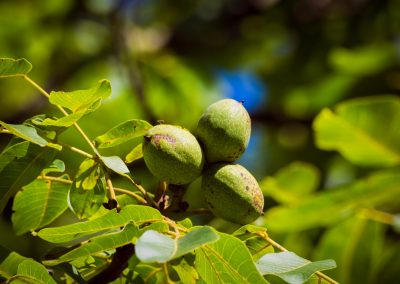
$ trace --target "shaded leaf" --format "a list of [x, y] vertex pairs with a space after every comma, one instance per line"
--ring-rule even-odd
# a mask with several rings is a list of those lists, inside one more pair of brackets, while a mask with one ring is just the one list
[[207, 283], [268, 283], [259, 273], [253, 261], [251, 254], [243, 243], [238, 239], [227, 234], [219, 233], [220, 238], [217, 242], [201, 247], [195, 251], [196, 255], [195, 266], [197, 271], [202, 279]]
[[150, 230], [145, 232], [137, 241], [135, 245], [136, 256], [143, 262], [156, 262], [163, 263], [184, 255], [203, 245], [217, 241], [219, 237], [211, 227], [201, 227], [192, 230], [184, 236], [177, 239], [173, 239], [156, 231]]
[[347, 159], [353, 163], [362, 166], [392, 166], [400, 164], [400, 129], [398, 126], [400, 123], [400, 98], [393, 96], [377, 96], [354, 99], [340, 104], [336, 107], [334, 112], [329, 109], [323, 109], [314, 121], [313, 126], [315, 133], [317, 146], [322, 149], [327, 150], [337, 150]]
[[13, 282], [25, 283], [50, 284], [56, 283], [47, 270], [44, 266], [33, 260], [29, 259], [25, 260], [18, 265], [17, 275], [13, 276], [10, 280], [11, 284]]
[[[0, 276], [5, 277], [6, 279], [10, 278], [17, 273], [18, 265], [23, 261], [29, 259], [23, 256], [22, 256], [15, 252], [11, 252], [4, 260], [0, 265]], [[1, 279], [1, 277], [0, 277], [0, 281]]]
[[37, 133], [37, 129], [31, 126], [26, 125], [22, 124], [18, 125], [10, 124], [0, 121], [0, 125], [4, 128], [6, 129], [12, 134], [27, 141], [31, 142], [38, 145], [42, 147], [46, 146], [56, 148], [54, 149], [61, 150], [63, 146], [56, 144], [50, 143], [42, 137]]
[[56, 152], [54, 148], [42, 147], [25, 141], [14, 145], [4, 150], [0, 156], [0, 177], [1, 181], [0, 186], [0, 212], [2, 212], [9, 198], [24, 186], [32, 182], [40, 173], [40, 172], [50, 164]]
[[63, 161], [58, 159], [55, 159], [50, 166], [42, 171], [43, 174], [46, 175], [49, 173], [63, 173], [65, 170], [65, 165]]
[[67, 242], [97, 233], [118, 229], [126, 225], [131, 222], [138, 226], [146, 223], [162, 221], [162, 214], [157, 210], [148, 206], [136, 205], [128, 205], [122, 209], [118, 214], [115, 210], [111, 210], [98, 218], [87, 221], [58, 227], [41, 229], [38, 234], [44, 240], [55, 243], [60, 243]]
[[143, 157], [142, 148], [142, 143], [141, 143], [137, 145], [126, 155], [125, 160], [126, 163], [131, 163]]
[[[94, 187], [89, 190], [87, 188], [89, 185], [84, 183], [91, 180], [90, 176], [84, 180], [81, 187], [71, 186], [68, 196], [68, 201], [70, 208], [79, 219], [89, 218], [95, 214], [102, 206], [106, 199], [107, 193], [104, 177], [97, 178], [95, 181]], [[90, 187], [93, 185], [90, 183]], [[86, 189], [83, 187], [86, 185]], [[76, 181], [74, 184], [77, 185]]]
[[281, 169], [272, 177], [267, 177], [259, 184], [264, 194], [264, 195], [273, 197], [276, 200], [281, 203], [288, 204], [294, 204], [306, 198], [311, 193], [317, 189], [320, 179], [320, 174], [317, 168], [309, 164], [301, 162], [294, 162]]
[[171, 264], [172, 268], [176, 271], [182, 283], [193, 284], [197, 283], [199, 279], [198, 273], [197, 272], [193, 265], [189, 264], [186, 258], [187, 257], [184, 257], [180, 259], [179, 263], [175, 264]]
[[133, 238], [139, 235], [139, 229], [136, 225], [128, 224], [125, 228], [120, 231], [114, 232], [91, 238], [89, 242], [84, 243], [77, 248], [63, 255], [57, 259], [53, 260], [50, 260], [43, 262], [47, 265], [55, 265], [63, 262], [67, 262], [81, 257], [85, 257], [106, 251], [112, 250], [127, 244], [131, 243]]
[[18, 192], [14, 200], [12, 220], [15, 231], [17, 235], [20, 235], [27, 232], [44, 226], [49, 224], [64, 212], [68, 207], [67, 198], [70, 184], [67, 184], [54, 181], [36, 180], [24, 187], [22, 191]]
[[102, 135], [97, 137], [95, 140], [98, 144], [98, 147], [101, 148], [113, 147], [128, 141], [134, 138], [142, 136], [153, 126], [146, 121], [137, 119], [126, 121], [114, 127]]
[[4, 77], [23, 76], [29, 73], [32, 68], [32, 64], [24, 58], [15, 60], [16, 59], [6, 58], [0, 58], [0, 78]]
[[395, 170], [392, 171], [388, 170], [374, 173], [365, 178], [348, 185], [343, 186], [323, 192], [292, 207], [278, 206], [267, 211], [265, 218], [269, 229], [278, 232], [293, 232], [331, 224], [351, 215], [359, 208], [372, 206], [376, 206], [386, 201], [400, 197], [400, 189], [398, 185], [400, 182], [400, 173]]
[[281, 252], [279, 253], [270, 253], [265, 255], [258, 260], [256, 264], [258, 269], [262, 275], [272, 274], [278, 276], [284, 280], [288, 283], [295, 284], [299, 284], [303, 283], [309, 279], [315, 272], [335, 268], [336, 266], [335, 261], [331, 260], [327, 260], [312, 262], [300, 257], [295, 254], [291, 252]]

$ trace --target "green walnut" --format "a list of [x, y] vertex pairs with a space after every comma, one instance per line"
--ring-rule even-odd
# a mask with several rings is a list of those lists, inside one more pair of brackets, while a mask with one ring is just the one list
[[241, 102], [238, 102], [232, 99], [224, 99], [210, 105], [203, 114], [200, 119], [195, 133], [203, 148], [207, 162], [211, 163], [222, 162], [232, 162], [237, 160], [243, 153], [247, 147], [249, 142], [251, 131], [251, 123], [249, 115]]
[[216, 164], [204, 171], [202, 178], [202, 191], [204, 191], [205, 200], [207, 205], [214, 215], [231, 222], [242, 224], [247, 224], [252, 222], [263, 214], [264, 200], [263, 194], [256, 180], [249, 171], [241, 165], [235, 164]]
[[142, 150], [145, 163], [151, 173], [158, 178], [169, 183], [178, 185], [190, 183], [201, 175], [204, 163], [204, 156], [201, 148], [196, 138], [187, 130], [178, 126], [168, 125], [158, 125], [151, 128], [145, 135]]

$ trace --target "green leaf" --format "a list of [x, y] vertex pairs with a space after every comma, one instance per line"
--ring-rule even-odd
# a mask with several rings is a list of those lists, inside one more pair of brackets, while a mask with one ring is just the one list
[[83, 244], [77, 248], [63, 255], [57, 259], [53, 260], [50, 260], [43, 262], [47, 265], [55, 265], [63, 262], [67, 262], [81, 257], [87, 257], [99, 253], [106, 251], [112, 250], [124, 245], [131, 243], [133, 238], [139, 235], [139, 228], [132, 224], [128, 224], [125, 228], [120, 231], [114, 232], [96, 237], [90, 239], [90, 241]]
[[95, 140], [98, 144], [98, 148], [104, 148], [113, 147], [128, 141], [134, 138], [142, 136], [153, 126], [146, 121], [137, 119], [126, 121], [116, 126], [108, 131], [104, 135], [98, 136]]
[[99, 165], [95, 160], [87, 158], [80, 165], [76, 174], [74, 183], [75, 183], [76, 188], [81, 188], [84, 190], [92, 190], [96, 185], [101, 175], [101, 169]]
[[130, 173], [129, 169], [128, 168], [121, 158], [117, 156], [112, 156], [108, 157], [104, 156], [101, 156], [100, 158], [103, 162], [106, 167], [119, 174], [125, 176]]
[[51, 92], [50, 97], [50, 103], [55, 105], [59, 105], [68, 109], [75, 113], [84, 110], [88, 110], [92, 105], [98, 101], [103, 99], [108, 98], [111, 92], [111, 86], [109, 80], [100, 80], [95, 86], [89, 89], [85, 90], [79, 90], [70, 92], [56, 91]]
[[236, 283], [240, 284], [247, 283], [268, 283], [259, 273], [253, 261], [251, 254], [243, 243], [238, 239], [227, 234], [219, 233], [220, 239], [215, 243], [203, 246], [195, 251], [196, 256], [195, 265], [197, 271], [202, 279], [207, 283]]
[[275, 207], [267, 211], [265, 218], [269, 229], [275, 232], [290, 232], [299, 231], [332, 224], [355, 213], [358, 208], [369, 207], [373, 207], [383, 203], [400, 197], [400, 172], [395, 170], [388, 170], [386, 171], [376, 172], [365, 178], [348, 185], [343, 186], [327, 191], [323, 191], [319, 194], [296, 205], [291, 207], [281, 206]]
[[285, 204], [295, 204], [304, 199], [311, 193], [317, 189], [320, 181], [320, 174], [317, 168], [310, 164], [299, 162], [294, 162], [279, 170], [274, 177], [267, 177], [259, 184], [265, 196], [272, 196], [275, 200]]
[[367, 46], [362, 46], [355, 49], [335, 48], [329, 55], [329, 61], [338, 71], [356, 76], [360, 76], [373, 75], [384, 70], [390, 66], [396, 64], [397, 56], [395, 45], [379, 44], [381, 45]]
[[65, 165], [63, 161], [58, 159], [55, 159], [50, 166], [42, 171], [43, 174], [46, 175], [50, 173], [63, 173], [65, 170]]
[[7, 77], [19, 76], [23, 76], [29, 73], [32, 68], [32, 64], [30, 62], [23, 58], [24, 59], [17, 59], [17, 60], [9, 58], [0, 58], [0, 78]]
[[67, 242], [88, 236], [96, 233], [119, 229], [129, 223], [132, 223], [138, 226], [146, 223], [162, 221], [162, 214], [157, 210], [148, 206], [138, 205], [129, 205], [125, 207], [118, 213], [114, 210], [112, 210], [103, 215], [98, 218], [91, 220], [53, 228], [46, 228], [39, 231], [38, 236], [47, 241], [55, 243], [62, 243]]
[[282, 252], [278, 253], [270, 253], [265, 255], [260, 259], [256, 263], [258, 269], [262, 275], [272, 274], [277, 276], [283, 279], [288, 283], [293, 284], [299, 284], [303, 283], [309, 279], [315, 272], [335, 268], [336, 266], [335, 261], [331, 260], [327, 260], [312, 262], [302, 258], [291, 252]]
[[258, 234], [261, 233], [266, 236], [266, 228], [253, 225], [249, 224], [242, 227], [235, 231], [232, 235], [239, 239], [246, 245], [252, 256], [254, 260], [258, 260], [261, 257], [267, 253], [274, 252], [274, 248], [271, 244]]
[[142, 143], [141, 143], [137, 145], [126, 155], [125, 160], [126, 163], [131, 163], [143, 157], [142, 148]]
[[0, 121], [0, 125], [4, 128], [6, 129], [12, 134], [27, 141], [31, 142], [38, 145], [42, 147], [47, 146], [52, 147], [58, 150], [61, 150], [63, 146], [51, 143], [50, 143], [39, 135], [37, 132], [37, 129], [31, 126], [26, 125], [22, 124], [18, 125], [8, 124], [4, 122]]
[[0, 158], [0, 212], [2, 212], [9, 198], [24, 186], [32, 182], [40, 173], [40, 172], [50, 164], [55, 154], [56, 150], [52, 148], [37, 146], [26, 141], [14, 145], [6, 149], [1, 153]]
[[[99, 211], [106, 199], [107, 193], [104, 177], [98, 178], [95, 182], [94, 187], [89, 190], [87, 188], [90, 185], [84, 183], [89, 181], [91, 176], [84, 180], [80, 187], [74, 186], [71, 187], [68, 195], [68, 199], [70, 208], [79, 219], [89, 218]], [[77, 181], [73, 184], [77, 185]]]
[[393, 96], [377, 96], [354, 99], [340, 104], [336, 107], [334, 112], [329, 109], [323, 109], [314, 121], [313, 126], [315, 131], [317, 147], [326, 150], [337, 150], [347, 159], [353, 163], [362, 166], [370, 166], [377, 167], [394, 166], [400, 164], [400, 127], [400, 98]]
[[10, 279], [10, 282], [26, 283], [39, 284], [56, 284], [56, 283], [47, 270], [44, 266], [33, 260], [29, 259], [25, 260], [19, 264], [17, 274]]
[[64, 117], [56, 119], [47, 118], [40, 123], [43, 125], [47, 125], [63, 127], [67, 127], [73, 124], [86, 114], [95, 111], [100, 105], [101, 101], [109, 96], [111, 92], [111, 86], [109, 81], [105, 80], [101, 80], [92, 88], [85, 90], [80, 90], [69, 92], [56, 92], [54, 91], [50, 93], [50, 103], [69, 109], [72, 113]]
[[189, 284], [193, 284], [198, 283], [199, 277], [197, 272], [195, 268], [190, 264], [186, 258], [187, 257], [182, 257], [178, 263], [176, 265], [175, 263], [171, 264], [172, 268], [176, 271], [182, 283]]
[[[11, 252], [7, 257], [0, 265], [0, 276], [5, 277], [6, 279], [10, 278], [17, 273], [18, 265], [19, 264], [23, 261], [29, 259], [23, 256], [22, 256], [15, 252]], [[0, 277], [0, 281], [1, 279], [1, 277]]]
[[70, 184], [67, 184], [54, 181], [36, 180], [24, 187], [22, 191], [18, 192], [14, 200], [12, 220], [15, 231], [17, 235], [20, 235], [27, 232], [44, 226], [50, 223], [63, 213], [68, 208], [67, 197]]
[[184, 236], [178, 239], [173, 239], [156, 231], [150, 230], [145, 232], [137, 241], [135, 245], [136, 256], [143, 262], [147, 263], [150, 262], [156, 262], [163, 263], [184, 255], [204, 245], [217, 241], [219, 237], [211, 227], [200, 227], [191, 231]]

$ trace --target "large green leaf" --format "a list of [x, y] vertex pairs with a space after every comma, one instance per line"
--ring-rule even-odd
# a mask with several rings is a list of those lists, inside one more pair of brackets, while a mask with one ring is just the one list
[[15, 252], [11, 252], [4, 260], [0, 265], [0, 282], [2, 277], [7, 279], [10, 278], [17, 273], [18, 265], [20, 263], [28, 258], [22, 256]]
[[136, 205], [129, 205], [125, 207], [118, 213], [114, 210], [112, 210], [98, 218], [87, 221], [58, 227], [41, 229], [38, 234], [44, 240], [55, 243], [60, 243], [67, 242], [97, 233], [106, 231], [115, 230], [126, 225], [131, 222], [138, 226], [145, 223], [162, 221], [162, 214], [157, 210], [148, 206]]
[[145, 232], [137, 241], [135, 245], [136, 256], [143, 262], [156, 262], [163, 263], [184, 255], [204, 245], [217, 241], [219, 237], [215, 231], [210, 227], [200, 227], [194, 229], [181, 238], [173, 239], [156, 231], [150, 230]]
[[98, 147], [101, 148], [113, 147], [128, 141], [134, 138], [142, 136], [153, 126], [146, 121], [137, 119], [126, 121], [114, 127], [102, 135], [97, 137], [95, 140], [98, 144]]
[[[341, 283], [363, 284], [364, 283], [386, 283], [381, 281], [380, 269], [386, 264], [387, 259], [385, 253], [385, 237], [387, 226], [373, 221], [355, 216], [337, 224], [325, 231], [313, 253], [313, 259], [333, 258], [340, 269], [331, 271], [330, 275], [336, 280]], [[393, 248], [388, 247], [391, 251]]]
[[120, 231], [114, 232], [91, 238], [89, 242], [86, 242], [77, 248], [63, 255], [57, 259], [53, 260], [50, 260], [43, 262], [47, 265], [55, 265], [63, 262], [67, 262], [81, 257], [87, 257], [99, 253], [106, 251], [112, 250], [124, 245], [131, 243], [133, 238], [139, 236], [140, 231], [138, 227], [132, 224], [128, 224], [125, 228]]
[[47, 125], [63, 127], [67, 127], [73, 124], [86, 114], [95, 111], [100, 105], [102, 100], [110, 96], [111, 90], [111, 86], [109, 81], [105, 80], [101, 80], [92, 88], [85, 90], [81, 90], [69, 92], [61, 92], [63, 91], [56, 92], [54, 91], [50, 93], [50, 103], [64, 107], [72, 111], [72, 113], [64, 117], [56, 119], [47, 118], [40, 123], [43, 125]]
[[15, 231], [18, 236], [24, 233], [44, 226], [50, 223], [64, 212], [68, 207], [67, 198], [70, 185], [68, 184], [62, 183], [55, 181], [35, 180], [34, 182], [24, 187], [22, 191], [18, 192], [13, 203], [13, 211], [12, 220]]
[[5, 77], [23, 76], [29, 73], [32, 68], [32, 66], [30, 62], [29, 62], [25, 59], [17, 59], [17, 60], [9, 58], [0, 58], [0, 78]]
[[44, 266], [37, 262], [30, 259], [28, 259], [21, 262], [18, 266], [17, 274], [8, 281], [11, 283], [22, 283], [43, 284], [56, 284], [56, 283], [47, 270]]
[[335, 268], [336, 266], [335, 261], [331, 260], [327, 260], [312, 262], [296, 255], [295, 253], [286, 251], [287, 252], [273, 253], [269, 253], [265, 255], [258, 260], [256, 264], [258, 269], [262, 275], [272, 274], [277, 276], [283, 279], [288, 283], [293, 284], [299, 284], [303, 283], [309, 279], [315, 272]]
[[315, 131], [317, 147], [326, 150], [337, 150], [347, 159], [353, 163], [363, 166], [394, 166], [400, 163], [400, 126], [400, 98], [393, 96], [375, 96], [355, 99], [339, 104], [334, 111], [324, 108], [316, 118], [313, 125]]
[[301, 162], [294, 162], [279, 170], [274, 177], [267, 177], [261, 182], [260, 187], [262, 188], [264, 195], [273, 197], [273, 198], [281, 203], [288, 204], [295, 204], [306, 198], [311, 193], [317, 189], [320, 179], [320, 175], [318, 169], [312, 165]]
[[247, 283], [268, 283], [261, 275], [258, 271], [254, 263], [251, 255], [246, 246], [238, 239], [227, 234], [219, 233], [220, 238], [217, 242], [207, 245], [201, 247], [195, 251], [196, 255], [195, 266], [201, 278], [207, 283], [236, 283], [240, 284]]
[[[198, 273], [197, 272], [192, 263], [194, 259], [194, 255], [188, 255], [184, 257], [183, 257], [176, 261], [180, 261], [178, 262], [172, 262], [171, 265], [178, 275], [182, 283], [189, 284], [194, 284], [198, 283], [199, 277]], [[193, 260], [190, 263], [189, 260]]]
[[3, 210], [9, 198], [24, 186], [32, 182], [40, 173], [40, 172], [50, 164], [55, 154], [56, 150], [52, 148], [38, 146], [25, 141], [11, 146], [1, 153], [0, 158], [0, 212]]
[[392, 200], [400, 197], [400, 172], [397, 170], [388, 170], [386, 171], [376, 172], [365, 178], [348, 185], [343, 186], [323, 192], [292, 207], [281, 206], [275, 207], [267, 211], [265, 218], [269, 229], [278, 232], [291, 232], [303, 230], [331, 224], [352, 214], [359, 208], [379, 205], [384, 202]]

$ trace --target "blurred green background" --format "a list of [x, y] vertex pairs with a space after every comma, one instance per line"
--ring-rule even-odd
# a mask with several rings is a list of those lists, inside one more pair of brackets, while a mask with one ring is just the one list
[[[310, 173], [311, 190], [319, 191], [347, 184], [367, 175], [372, 169], [355, 166], [336, 152], [321, 151], [315, 146], [312, 125], [314, 117], [324, 108], [350, 98], [374, 95], [400, 93], [400, 1], [392, 0], [306, 0], [290, 1], [268, 0], [200, 0], [196, 1], [136, 0], [51, 0], [0, 1], [0, 57], [26, 58], [34, 65], [30, 76], [47, 90], [66, 90], [87, 89], [103, 78], [110, 79], [113, 89], [111, 98], [103, 102], [102, 108], [81, 120], [80, 124], [90, 137], [94, 138], [119, 123], [132, 118], [140, 118], [155, 123], [160, 119], [169, 124], [179, 124], [193, 131], [200, 115], [209, 104], [223, 97], [228, 97], [243, 101], [252, 118], [252, 135], [248, 149], [238, 162], [247, 167], [260, 182], [294, 161], [305, 161], [305, 174]], [[270, 235], [301, 256], [314, 260], [332, 258], [336, 260], [338, 268], [327, 273], [342, 283], [400, 283], [400, 258], [399, 235], [390, 227], [356, 216], [338, 221], [327, 228], [318, 227], [294, 232], [270, 231]], [[37, 113], [57, 113], [39, 93], [20, 78], [0, 80], [0, 119], [9, 123], [20, 123]], [[40, 256], [42, 247], [26, 235], [16, 240], [10, 228], [10, 205], [0, 222], [2, 244], [16, 248], [25, 255]], [[151, 189], [155, 183], [140, 160], [130, 165], [133, 175]], [[90, 151], [72, 128], [61, 135], [64, 141]], [[82, 158], [73, 154], [58, 157], [66, 162], [68, 173], [73, 176]], [[134, 145], [130, 143], [104, 153], [124, 156]], [[236, 228], [231, 224], [215, 220], [211, 223], [221, 230], [229, 232]], [[393, 212], [399, 212], [400, 207], [398, 199], [383, 209]], [[266, 196], [266, 209], [277, 205], [282, 201]], [[3, 148], [9, 137], [2, 135], [0, 139]], [[200, 216], [195, 222], [203, 223], [211, 220]]]

